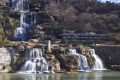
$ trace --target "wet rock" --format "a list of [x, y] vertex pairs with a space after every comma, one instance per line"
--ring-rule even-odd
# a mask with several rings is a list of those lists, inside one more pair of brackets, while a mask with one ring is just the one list
[[95, 58], [92, 56], [88, 54], [86, 55], [90, 68], [92, 68], [95, 63]]
[[14, 56], [14, 61], [12, 63], [10, 72], [11, 70], [11, 72], [15, 72], [19, 70], [20, 70], [21, 67], [24, 61], [24, 59], [22, 55], [20, 54], [18, 54]]

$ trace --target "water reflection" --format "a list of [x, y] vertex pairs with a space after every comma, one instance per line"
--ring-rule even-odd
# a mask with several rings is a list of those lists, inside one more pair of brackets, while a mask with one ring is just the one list
[[119, 77], [120, 72], [110, 71], [103, 71], [105, 72], [99, 71], [95, 71], [91, 72], [85, 72], [77, 74], [11, 74], [13, 73], [7, 74], [0, 74], [0, 80], [120, 80], [120, 75]]
[[60, 80], [60, 75], [62, 74], [0, 74], [0, 80]]
[[95, 72], [94, 76], [95, 74], [95, 79], [93, 80], [102, 80], [102, 76], [103, 78], [102, 73], [104, 72], [100, 71], [97, 71], [99, 72]]

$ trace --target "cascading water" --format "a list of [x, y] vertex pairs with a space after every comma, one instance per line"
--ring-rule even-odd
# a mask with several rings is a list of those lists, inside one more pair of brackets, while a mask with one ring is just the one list
[[76, 49], [70, 49], [70, 53], [77, 56], [79, 60], [79, 63], [77, 71], [78, 70], [82, 71], [86, 70], [90, 70], [90, 68], [88, 64], [88, 62], [86, 56], [79, 54], [76, 52]]
[[99, 56], [95, 54], [95, 50], [93, 49], [90, 50], [91, 55], [95, 58], [95, 63], [92, 69], [95, 70], [105, 70], [103, 63]]
[[26, 30], [23, 28], [20, 27], [16, 29], [15, 32], [14, 40], [17, 41], [17, 40], [24, 41], [26, 38]]
[[[31, 73], [37, 73], [50, 72], [55, 72], [53, 70], [53, 66], [48, 65], [47, 61], [46, 60], [43, 56], [42, 50], [37, 48], [33, 48], [33, 49], [26, 51], [26, 53], [25, 57], [26, 61], [24, 65], [21, 69], [20, 72], [24, 72], [28, 73], [26, 72]], [[51, 70], [50, 68], [51, 66]]]
[[[29, 30], [34, 26], [36, 26], [36, 19], [37, 13], [35, 12], [30, 12], [29, 9], [29, 0], [12, 0], [12, 6], [15, 10], [19, 10], [21, 12], [20, 23], [20, 27], [18, 27], [15, 31], [14, 40], [17, 41], [24, 41], [28, 39], [27, 32]], [[30, 22], [26, 22], [27, 13], [30, 14], [30, 20], [31, 18]]]

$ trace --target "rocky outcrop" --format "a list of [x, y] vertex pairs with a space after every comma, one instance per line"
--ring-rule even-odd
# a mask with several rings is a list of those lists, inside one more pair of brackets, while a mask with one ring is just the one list
[[14, 49], [10, 47], [6, 48], [0, 48], [0, 72], [9, 72], [11, 69], [12, 62], [14, 61], [15, 49]]
[[14, 61], [12, 63], [10, 72], [14, 72], [19, 71], [22, 65], [23, 65], [24, 59], [23, 55], [19, 53], [17, 53], [14, 57]]
[[43, 40], [44, 38], [44, 36], [45, 32], [41, 30], [44, 30], [42, 29], [44, 28], [39, 25], [38, 25], [31, 30], [29, 32], [30, 35], [29, 36], [30, 39], [34, 39]]
[[59, 54], [61, 55], [57, 55], [57, 59], [59, 60], [61, 64], [60, 63], [61, 68], [66, 70], [69, 71], [75, 71], [77, 69], [79, 62], [78, 58], [74, 55], [69, 55]]
[[37, 11], [41, 10], [45, 10], [46, 0], [29, 0], [31, 10]]
[[55, 72], [59, 72], [61, 70], [60, 66], [60, 62], [57, 60], [53, 54], [46, 54], [45, 57], [47, 60], [49, 65], [54, 66], [54, 70]]
[[86, 54], [86, 55], [88, 62], [89, 65], [91, 69], [95, 63], [95, 58], [89, 54]]

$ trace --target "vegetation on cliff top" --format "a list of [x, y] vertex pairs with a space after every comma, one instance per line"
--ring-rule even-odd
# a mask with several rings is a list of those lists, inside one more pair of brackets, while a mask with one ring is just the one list
[[[0, 47], [4, 47], [5, 45], [10, 43], [9, 39], [10, 40], [12, 40], [14, 33], [15, 28], [18, 26], [19, 20], [15, 19], [15, 17], [10, 16], [13, 14], [11, 12], [12, 10], [8, 8], [4, 5], [0, 5]], [[14, 13], [13, 15], [15, 16]]]
[[[43, 30], [46, 32], [47, 39], [51, 38], [51, 36], [54, 38], [59, 38], [58, 34], [60, 34], [66, 30], [70, 30], [75, 32], [78, 33], [87, 33], [91, 32], [103, 34], [108, 34], [110, 40], [118, 42], [120, 42], [120, 22], [119, 24], [120, 18], [120, 5], [118, 4], [108, 2], [104, 3], [99, 2], [96, 0], [58, 0], [48, 0], [45, 2], [42, 0], [30, 0], [30, 7], [32, 11], [36, 11], [39, 12], [42, 10], [46, 11], [47, 15], [49, 16], [53, 16], [55, 23], [53, 23], [51, 22], [52, 25], [47, 25], [47, 27], [45, 26]], [[19, 20], [20, 12], [18, 11], [13, 11], [12, 9], [8, 9], [7, 7], [0, 6], [0, 21], [1, 27], [4, 31], [5, 37], [10, 40], [12, 40], [14, 32], [14, 29], [19, 26]], [[5, 3], [4, 1], [2, 2], [0, 1], [1, 3]]]

